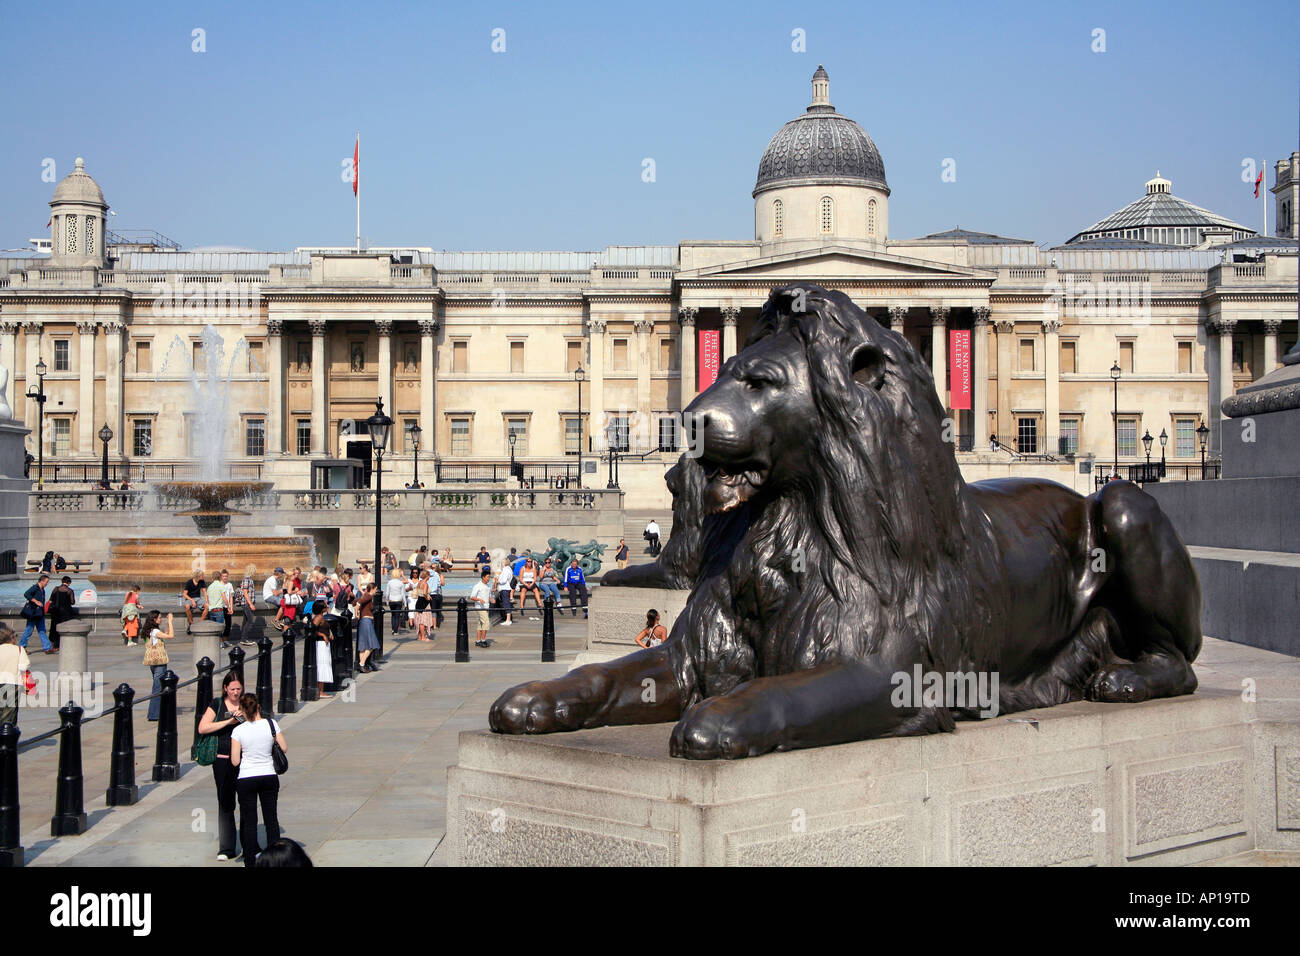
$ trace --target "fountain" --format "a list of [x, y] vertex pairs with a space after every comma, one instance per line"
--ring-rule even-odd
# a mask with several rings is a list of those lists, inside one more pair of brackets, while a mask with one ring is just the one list
[[[223, 380], [220, 373], [225, 357], [221, 336], [210, 323], [201, 332], [202, 352], [206, 359], [204, 371], [193, 369], [191, 376], [195, 441], [200, 451], [198, 480], [177, 480], [150, 484], [150, 489], [162, 499], [193, 499], [198, 507], [173, 513], [194, 520], [198, 538], [137, 537], [112, 539], [103, 570], [89, 577], [98, 587], [123, 588], [137, 583], [148, 589], [178, 589], [197, 569], [210, 576], [225, 567], [237, 581], [248, 571], [266, 577], [275, 567], [310, 566], [314, 561], [314, 542], [310, 536], [234, 536], [226, 534], [233, 516], [251, 513], [228, 505], [231, 500], [246, 500], [272, 492], [273, 482], [221, 480], [222, 451], [227, 435], [229, 385], [238, 347]], [[166, 370], [173, 353], [170, 349], [159, 374]]]

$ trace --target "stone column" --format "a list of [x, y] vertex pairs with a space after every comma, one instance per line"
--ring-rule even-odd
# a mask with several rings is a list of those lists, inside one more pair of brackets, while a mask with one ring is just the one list
[[1220, 391], [1218, 401], [1213, 407], [1211, 417], [1212, 439], [1215, 443], [1214, 452], [1221, 454], [1222, 445], [1221, 434], [1222, 422], [1228, 419], [1220, 410], [1222, 401], [1234, 394], [1232, 362], [1233, 341], [1236, 319], [1226, 319], [1221, 316], [1217, 325]]
[[129, 437], [125, 434], [124, 411], [124, 370], [122, 340], [125, 324], [121, 322], [106, 322], [102, 325], [106, 346], [106, 384], [105, 388], [106, 420], [115, 435], [110, 449], [119, 459], [125, 456], [124, 450], [130, 446]]
[[1059, 375], [1059, 332], [1062, 322], [1057, 319], [1043, 320], [1042, 326], [1045, 337], [1045, 395], [1043, 432], [1046, 444], [1042, 450], [1048, 455], [1057, 455], [1059, 450], [1059, 410], [1060, 406]]
[[95, 336], [99, 327], [93, 322], [79, 322], [77, 326], [79, 334], [78, 368], [79, 380], [78, 437], [78, 457], [95, 457], [95, 432], [94, 379], [95, 373], [94, 356]]
[[435, 337], [440, 325], [436, 318], [418, 320], [421, 338], [420, 381], [420, 421], [422, 432], [422, 450], [432, 456], [437, 455], [436, 390], [436, 358]]
[[949, 397], [947, 387], [947, 320], [949, 308], [945, 306], [931, 307], [932, 335], [932, 354], [931, 358], [932, 372], [940, 402], [946, 414], [949, 406]]
[[889, 306], [890, 325], [890, 329], [900, 335], [904, 335], [905, 318], [909, 308], [905, 306]]
[[[604, 351], [604, 335], [606, 327], [606, 318], [588, 317], [588, 326], [590, 341], [589, 396], [591, 404], [588, 436], [599, 436], [603, 442], [605, 422], [605, 413], [603, 391]], [[583, 454], [588, 451], [584, 447]]]
[[283, 320], [269, 319], [267, 323], [268, 349], [268, 380], [267, 393], [268, 425], [268, 440], [267, 457], [283, 455], [285, 450], [284, 431], [284, 410], [285, 402], [284, 387]]
[[1014, 331], [1014, 322], [1010, 320], [997, 320], [994, 325], [997, 331], [998, 369], [997, 434], [1000, 443], [1013, 447], [1016, 436], [1011, 419], [1010, 404], [1010, 389], [1012, 354], [1012, 335]]
[[1262, 374], [1267, 374], [1278, 367], [1278, 335], [1281, 325], [1280, 320], [1264, 320], [1263, 327], [1265, 332], [1264, 359]]
[[974, 309], [973, 332], [973, 415], [974, 419], [973, 446], [975, 451], [984, 452], [988, 450], [989, 436], [988, 394], [989, 390], [988, 333], [991, 310], [987, 307], [978, 307]]
[[698, 314], [698, 308], [683, 306], [678, 308], [678, 316], [680, 327], [680, 408], [684, 411], [696, 394], [696, 321]]
[[[327, 322], [323, 320], [309, 320], [308, 324], [312, 337], [311, 394], [310, 454], [314, 457], [323, 457], [326, 453], [326, 397], [326, 342]], [[385, 408], [386, 413], [391, 409]]]
[[[23, 322], [26, 346], [26, 362], [25, 381], [26, 387], [34, 389], [38, 384], [36, 369], [40, 356], [41, 335], [43, 328], [42, 323], [34, 321]], [[26, 426], [32, 430], [32, 454], [36, 453], [36, 443], [40, 441], [42, 436], [37, 433], [38, 429], [39, 408], [37, 402], [24, 398], [24, 418]]]
[[15, 412], [20, 408], [20, 395], [17, 388], [18, 371], [16, 349], [17, 334], [21, 326], [16, 322], [0, 322], [0, 363], [9, 373], [7, 389], [7, 396], [11, 410]]
[[651, 434], [651, 334], [653, 330], [654, 322], [652, 318], [645, 317], [633, 321], [638, 345], [637, 387], [637, 431], [639, 436], [650, 442], [657, 442], [657, 436]]
[[379, 318], [375, 322], [378, 339], [378, 394], [383, 403], [385, 414], [394, 419], [395, 424], [390, 431], [389, 446], [388, 453], [404, 453], [404, 439], [400, 423], [397, 421], [393, 399], [392, 346], [393, 321], [389, 319]]
[[722, 349], [720, 365], [737, 352], [737, 326], [740, 309], [732, 307], [722, 307], [721, 312], [723, 325], [722, 336]]

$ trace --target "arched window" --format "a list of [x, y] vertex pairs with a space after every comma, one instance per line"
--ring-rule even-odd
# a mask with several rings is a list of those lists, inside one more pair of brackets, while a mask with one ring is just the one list
[[832, 234], [834, 230], [834, 206], [833, 199], [827, 195], [821, 198], [821, 234]]
[[773, 201], [773, 238], [781, 238], [783, 235], [783, 202], [780, 198]]
[[877, 207], [876, 200], [872, 199], [868, 201], [867, 214], [867, 234], [869, 238], [876, 238], [876, 209]]

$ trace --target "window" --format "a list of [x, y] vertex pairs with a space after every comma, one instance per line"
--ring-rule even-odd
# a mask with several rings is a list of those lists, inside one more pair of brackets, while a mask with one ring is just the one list
[[468, 371], [468, 342], [464, 341], [453, 342], [453, 352], [452, 371], [456, 373], [463, 373]]
[[1246, 364], [1245, 357], [1245, 344], [1244, 340], [1238, 339], [1233, 339], [1232, 344], [1232, 369], [1233, 373], [1238, 374], [1248, 373], [1249, 370]]
[[1118, 420], [1118, 453], [1120, 457], [1136, 457], [1138, 453], [1138, 419], [1121, 417]]
[[659, 418], [659, 433], [658, 450], [663, 451], [677, 451], [679, 446], [680, 423], [675, 415], [668, 415]]
[[195, 422], [195, 416], [186, 412], [185, 417], [187, 452], [188, 456], [192, 458], [196, 458], [200, 457], [202, 450], [200, 442], [200, 434]]
[[65, 418], [52, 418], [53, 428], [53, 455], [58, 456], [68, 456], [71, 452], [71, 419]]
[[1177, 371], [1180, 373], [1190, 373], [1194, 370], [1192, 366], [1193, 360], [1193, 344], [1190, 342], [1179, 342], [1177, 345]]
[[569, 455], [577, 455], [581, 449], [581, 420], [576, 416], [564, 418], [564, 454]]
[[197, 373], [202, 374], [206, 372], [206, 363], [202, 342], [194, 342], [192, 345], [192, 360], [193, 370]]
[[1133, 373], [1134, 369], [1134, 342], [1121, 342], [1119, 345], [1119, 366], [1124, 373]]
[[152, 372], [151, 349], [151, 342], [141, 341], [136, 343], [135, 351], [136, 361], [136, 371], [139, 373], [145, 373]]
[[675, 371], [679, 369], [677, 354], [677, 344], [672, 338], [665, 338], [660, 340], [659, 358], [660, 358], [659, 366], [661, 371]]
[[245, 457], [264, 457], [266, 448], [266, 424], [264, 419], [258, 418], [248, 418], [245, 423]]
[[1077, 343], [1073, 341], [1062, 341], [1060, 347], [1060, 372], [1072, 374], [1077, 372]]
[[506, 419], [507, 450], [509, 451], [509, 442], [510, 436], [514, 436], [515, 440], [514, 447], [514, 457], [523, 457], [528, 455], [527, 419], [522, 417]]
[[513, 373], [522, 373], [524, 370], [524, 343], [520, 341], [512, 341], [510, 344], [510, 371]]
[[150, 457], [152, 453], [152, 419], [135, 419], [132, 424], [133, 434], [133, 457]]
[[1035, 367], [1034, 343], [1033, 339], [1021, 339], [1019, 342], [1019, 371], [1034, 371]]
[[875, 199], [870, 199], [867, 205], [867, 234], [869, 238], [876, 238], [876, 214], [877, 204]]
[[470, 418], [451, 418], [451, 454], [455, 456], [469, 456], [471, 447], [470, 436]]
[[1068, 455], [1077, 454], [1078, 448], [1080, 419], [1073, 417], [1068, 418], [1064, 417], [1060, 419], [1060, 443], [1059, 454]]
[[1022, 454], [1038, 454], [1038, 422], [1036, 417], [1018, 417], [1018, 426], [1017, 451]]
[[613, 356], [611, 368], [616, 371], [626, 371], [628, 368], [628, 339], [613, 339]]
[[70, 371], [70, 359], [69, 340], [54, 340], [54, 371]]
[[783, 201], [777, 198], [773, 203], [773, 238], [781, 238], [783, 235]]
[[[611, 444], [612, 449], [619, 452], [625, 452], [630, 451], [630, 420], [628, 416], [613, 415], [608, 418], [613, 427], [613, 440]], [[606, 439], [609, 438], [607, 425]]]
[[408, 418], [403, 421], [403, 447], [405, 452], [414, 454], [415, 450], [415, 434], [413, 430], [419, 422], [415, 419]]
[[84, 237], [84, 247], [86, 255], [94, 252], [95, 244], [95, 221], [93, 217], [88, 215], [84, 217], [85, 234]]
[[66, 246], [66, 252], [70, 254], [75, 254], [77, 250], [77, 217], [74, 215], [65, 216]]
[[577, 370], [582, 365], [582, 342], [578, 341], [571, 341], [567, 343], [566, 356], [566, 371], [571, 373]]
[[1189, 417], [1182, 417], [1174, 419], [1174, 458], [1192, 458], [1197, 454], [1196, 433], [1196, 419]]
[[265, 370], [265, 366], [263, 358], [263, 342], [248, 342], [248, 370], [250, 374], [256, 374]]
[[311, 452], [311, 426], [310, 419], [298, 419], [296, 423], [296, 454], [300, 456], [308, 456]]
[[834, 203], [831, 197], [827, 196], [821, 198], [821, 214], [820, 221], [822, 234], [832, 234], [834, 229]]

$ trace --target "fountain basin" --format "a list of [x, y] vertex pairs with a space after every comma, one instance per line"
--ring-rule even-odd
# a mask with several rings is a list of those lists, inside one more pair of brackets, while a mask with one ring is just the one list
[[247, 515], [248, 512], [229, 507], [227, 501], [265, 493], [274, 487], [272, 482], [203, 480], [187, 480], [151, 484], [152, 489], [161, 495], [179, 498], [193, 498], [198, 502], [199, 508], [176, 513], [193, 519], [200, 535], [207, 537], [223, 535], [228, 528], [231, 518], [236, 515]]
[[144, 537], [112, 539], [103, 571], [89, 576], [91, 582], [99, 589], [122, 590], [137, 584], [148, 590], [167, 591], [178, 590], [192, 575], [196, 567], [210, 583], [224, 567], [237, 587], [246, 573], [253, 577], [260, 591], [261, 582], [277, 567], [306, 569], [313, 564], [314, 540], [309, 536], [221, 536], [188, 538], [158, 538]]

